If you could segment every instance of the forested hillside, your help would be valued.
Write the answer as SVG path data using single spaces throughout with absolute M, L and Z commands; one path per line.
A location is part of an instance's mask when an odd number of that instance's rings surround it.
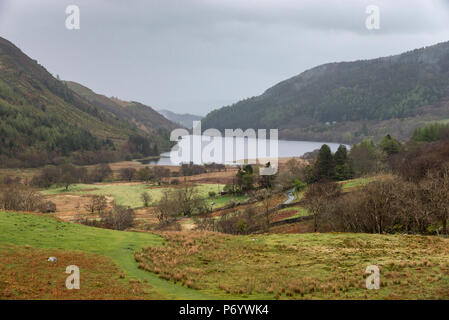
M 127 157 L 146 156 L 157 150 L 166 148 L 168 133 L 174 125 L 153 111 L 159 118 L 152 122 L 146 122 L 146 126 L 133 121 L 126 115 L 112 112 L 96 101 L 90 101 L 73 91 L 62 81 L 53 77 L 46 69 L 27 56 L 9 41 L 0 37 L 0 166 L 7 167 L 40 166 L 46 164 L 55 164 L 67 161 L 82 164 L 110 161 Z M 152 126 L 161 119 L 165 120 L 156 127 Z
M 293 139 L 325 139 L 332 141 L 354 143 L 366 137 L 380 137 L 386 133 L 388 127 L 393 127 L 395 135 L 404 140 L 408 138 L 415 128 L 428 121 L 448 117 L 446 98 L 449 96 L 449 42 L 390 57 L 361 61 L 326 64 L 307 71 L 297 76 L 282 82 L 269 89 L 259 96 L 250 98 L 209 113 L 203 121 L 203 128 L 281 128 L 281 137 Z

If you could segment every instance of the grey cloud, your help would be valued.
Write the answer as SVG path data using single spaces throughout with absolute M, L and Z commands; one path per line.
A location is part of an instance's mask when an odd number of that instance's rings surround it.
M 62 78 L 78 81 L 101 93 L 140 101 L 159 108 L 167 108 L 179 112 L 205 113 L 210 110 L 262 92 L 275 83 L 321 63 L 368 58 L 393 54 L 442 41 L 449 40 L 449 9 L 446 1 L 438 0 L 257 0 L 136 0 L 132 1 L 112 0 L 0 0 L 0 34 L 12 41 L 55 74 L 59 73 Z M 64 28 L 65 6 L 76 3 L 81 8 L 81 31 L 69 31 Z M 364 26 L 367 4 L 378 4 L 381 10 L 381 31 L 369 32 Z

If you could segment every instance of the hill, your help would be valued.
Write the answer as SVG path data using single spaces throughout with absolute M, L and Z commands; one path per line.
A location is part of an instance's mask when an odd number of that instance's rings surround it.
M 167 148 L 169 131 L 175 126 L 151 109 L 136 103 L 126 112 L 118 112 L 118 108 L 110 108 L 98 101 L 90 100 L 70 89 L 66 83 L 55 78 L 43 67 L 23 53 L 21 50 L 5 39 L 0 39 L 0 166 L 7 167 L 36 166 L 64 161 L 68 159 L 81 163 L 87 163 L 122 157 L 126 154 L 149 153 L 146 151 Z M 149 114 L 138 122 L 132 120 L 134 115 Z
M 291 139 L 321 140 L 351 143 L 357 142 L 366 137 L 378 138 L 388 132 L 404 140 L 410 137 L 414 129 L 429 121 L 449 117 L 448 107 L 449 91 L 449 42 L 416 50 L 399 55 L 376 59 L 351 62 L 332 63 L 319 66 L 269 88 L 262 95 L 243 100 L 235 104 L 211 112 L 203 120 L 203 128 L 215 128 L 219 129 L 232 128 L 279 128 L 281 137 Z
M 180 114 L 167 110 L 160 110 L 158 111 L 168 119 L 174 122 L 179 124 L 184 127 L 190 129 L 193 127 L 193 121 L 199 121 L 204 117 L 200 116 L 186 113 L 184 114 Z
M 67 87 L 78 95 L 97 107 L 116 116 L 121 119 L 125 119 L 130 122 L 135 124 L 142 130 L 148 133 L 156 133 L 160 129 L 169 129 L 171 130 L 176 128 L 176 124 L 169 120 L 159 113 L 150 107 L 138 102 L 134 102 L 123 101 L 117 98 L 109 98 L 103 95 L 96 93 L 90 89 L 78 83 L 70 81 L 66 81 Z

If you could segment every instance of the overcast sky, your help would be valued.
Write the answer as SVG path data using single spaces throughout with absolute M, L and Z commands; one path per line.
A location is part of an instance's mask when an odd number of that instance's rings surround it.
M 273 85 L 310 68 L 328 62 L 357 60 L 389 55 L 449 40 L 449 0 L 184 0 L 0 0 L 0 35 L 11 41 L 55 75 L 59 75 L 62 79 L 76 81 L 102 94 L 142 102 L 155 108 L 203 115 L 214 109 L 263 92 Z M 81 30 L 66 30 L 66 7 L 72 4 L 78 5 L 81 13 Z M 381 13 L 380 30 L 367 30 L 365 26 L 367 15 L 365 11 L 368 5 L 378 5 Z

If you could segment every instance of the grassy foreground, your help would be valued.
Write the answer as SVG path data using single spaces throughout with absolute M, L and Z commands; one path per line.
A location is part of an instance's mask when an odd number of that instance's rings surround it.
M 190 287 L 219 295 L 224 293 L 231 297 L 237 296 L 242 298 L 267 299 L 449 299 L 449 240 L 432 237 L 392 235 L 344 234 L 315 234 L 263 235 L 240 237 L 205 232 L 189 233 L 178 233 L 168 232 L 163 234 L 167 241 L 167 247 L 149 247 L 135 254 L 141 268 L 157 273 L 164 279 L 180 282 Z M 367 290 L 365 269 L 370 265 L 377 265 L 380 270 L 380 290 Z
M 52 299 L 77 298 L 128 298 L 165 299 L 211 299 L 218 298 L 243 299 L 449 299 L 449 239 L 419 236 L 351 234 L 283 234 L 240 236 L 232 236 L 207 232 L 166 232 L 159 235 L 101 229 L 63 222 L 52 218 L 31 214 L 0 212 L 0 298 L 47 298 Z M 77 296 L 69 295 L 64 291 L 65 264 L 80 265 L 82 287 Z M 370 265 L 377 265 L 381 271 L 381 290 L 367 290 L 365 286 L 365 268 Z M 58 257 L 58 265 L 49 264 L 45 259 L 52 254 Z
M 146 233 L 124 232 L 89 227 L 71 223 L 67 223 L 54 219 L 37 215 L 7 212 L 0 212 L 0 245 L 11 244 L 18 246 L 29 246 L 33 248 L 50 249 L 56 249 L 73 252 L 97 254 L 110 259 L 125 273 L 127 279 L 145 281 L 151 288 L 153 292 L 144 297 L 150 299 L 156 298 L 175 299 L 205 299 L 211 297 L 200 292 L 165 281 L 150 273 L 139 269 L 133 255 L 135 251 L 148 246 L 161 246 L 163 239 L 156 235 Z M 71 263 L 77 265 L 76 260 Z
M 161 297 L 143 282 L 131 281 L 127 280 L 121 270 L 111 259 L 94 254 L 54 249 L 43 249 L 27 246 L 19 246 L 8 244 L 0 244 L 0 299 L 71 299 L 143 299 L 151 297 L 156 298 Z M 64 284 L 68 275 L 65 271 L 67 266 L 76 264 L 81 269 L 80 275 L 82 280 L 81 290 L 67 290 Z M 47 262 L 49 256 L 57 256 L 57 262 Z

